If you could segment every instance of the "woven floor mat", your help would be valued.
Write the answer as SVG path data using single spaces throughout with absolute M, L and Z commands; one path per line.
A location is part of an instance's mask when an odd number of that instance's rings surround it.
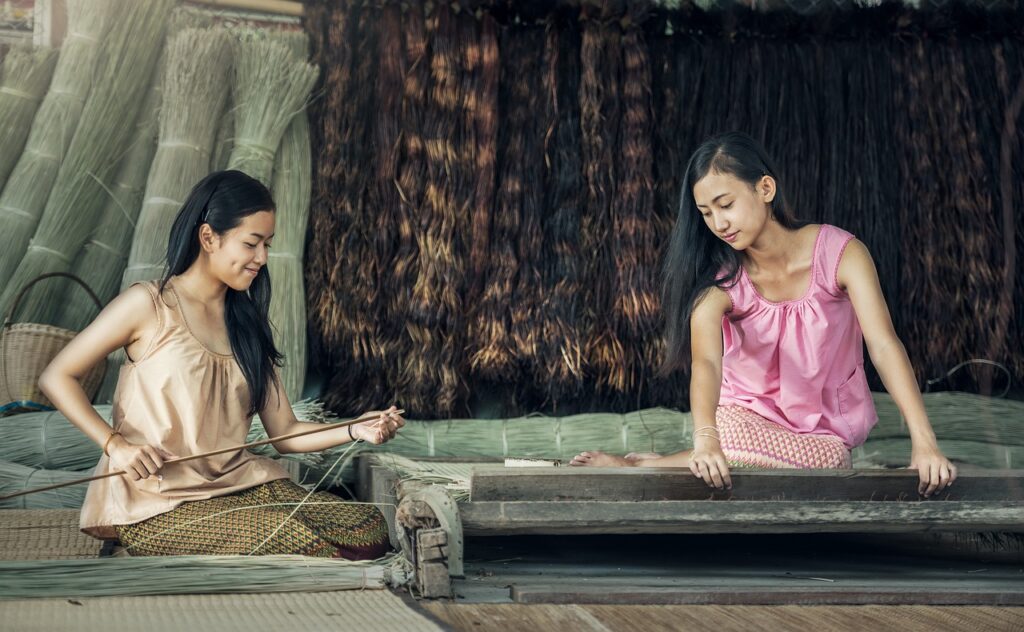
M 114 632 L 200 630 L 251 632 L 294 630 L 372 630 L 376 632 L 439 632 L 441 628 L 389 590 L 368 590 L 309 593 L 289 593 L 120 597 L 65 599 L 37 599 L 0 602 L 0 618 L 4 628 L 24 632 L 65 630 Z
M 0 560 L 41 560 L 94 558 L 99 555 L 102 542 L 79 531 L 79 509 L 41 509 L 37 510 L 0 510 Z

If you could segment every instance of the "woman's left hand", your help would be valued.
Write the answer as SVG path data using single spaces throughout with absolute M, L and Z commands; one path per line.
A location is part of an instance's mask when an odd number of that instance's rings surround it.
M 377 419 L 364 422 L 352 426 L 352 434 L 358 439 L 377 445 L 387 442 L 395 436 L 400 428 L 405 425 L 405 421 L 397 412 L 397 407 L 393 406 L 388 409 L 380 412 Z M 363 415 L 374 414 L 374 410 Z
M 928 497 L 936 491 L 947 488 L 957 479 L 957 468 L 942 453 L 937 446 L 930 446 L 925 448 L 913 448 L 909 468 L 919 470 L 919 491 L 924 497 Z

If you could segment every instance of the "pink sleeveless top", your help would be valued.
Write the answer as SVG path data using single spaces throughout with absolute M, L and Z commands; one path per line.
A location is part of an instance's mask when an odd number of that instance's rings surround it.
M 732 308 L 723 318 L 724 348 L 720 405 L 738 405 L 798 433 L 837 435 L 850 449 L 863 443 L 877 418 L 863 366 L 862 332 L 848 296 L 838 285 L 837 276 L 840 259 L 852 235 L 834 226 L 822 225 L 814 246 L 810 283 L 803 298 L 775 303 L 760 296 L 742 266 L 736 284 L 726 290 L 732 302 Z
M 179 307 L 177 295 L 170 283 L 159 298 L 157 281 L 143 282 L 156 307 L 158 330 L 145 353 L 134 361 L 127 360 L 121 367 L 112 407 L 112 425 L 128 442 L 155 445 L 181 457 L 245 443 L 252 419 L 247 413 L 250 399 L 247 384 L 233 356 L 210 351 L 193 335 Z M 154 478 L 132 482 L 126 475 L 91 481 L 81 512 L 80 528 L 93 537 L 111 539 L 117 537 L 112 525 L 133 524 L 173 509 L 187 501 L 202 500 L 239 491 L 290 476 L 276 461 L 242 450 L 164 467 L 161 481 Z M 95 470 L 96 476 L 111 471 L 108 457 L 102 456 Z

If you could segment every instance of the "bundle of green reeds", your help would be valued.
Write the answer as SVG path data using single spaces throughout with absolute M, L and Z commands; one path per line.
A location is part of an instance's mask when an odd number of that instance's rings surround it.
M 4 189 L 7 179 L 21 154 L 31 129 L 33 120 L 52 78 L 59 51 L 47 47 L 33 48 L 27 45 L 13 47 L 4 59 L 0 87 L 0 146 L 3 150 L 0 154 L 0 192 Z
M 284 355 L 281 377 L 289 400 L 296 401 L 301 395 L 305 379 L 307 359 L 305 294 L 302 266 L 311 192 L 311 174 L 312 170 L 308 118 L 303 110 L 296 115 L 285 134 L 278 152 L 273 179 L 272 192 L 277 206 L 273 247 L 267 262 L 268 270 L 275 290 L 272 295 L 269 316 L 274 328 L 278 347 Z
M 274 156 L 286 129 L 296 113 L 302 110 L 319 72 L 316 67 L 297 57 L 289 46 L 276 41 L 242 37 L 235 42 L 235 59 L 232 86 L 232 97 L 235 107 L 233 147 L 228 166 L 243 172 L 270 186 L 274 165 Z
M 155 152 L 159 128 L 159 115 L 163 99 L 163 85 L 167 62 L 167 45 L 163 47 L 135 126 L 134 134 L 111 182 L 107 183 L 108 195 L 99 221 L 72 268 L 105 304 L 118 293 L 139 212 L 141 208 L 147 179 Z M 85 327 L 94 313 L 94 306 L 86 295 L 80 292 L 69 292 L 56 321 L 58 325 L 74 330 L 79 330 Z M 173 11 L 167 34 L 167 42 L 185 28 L 197 27 L 209 22 L 207 14 L 180 7 Z M 113 378 L 117 373 L 117 367 L 107 367 Z
M 290 555 L 240 556 L 167 556 L 56 560 L 0 561 L 0 580 L 6 587 L 1 599 L 94 597 L 107 596 L 273 592 L 381 589 L 389 584 L 397 587 L 405 584 L 410 576 L 405 559 L 395 556 L 372 561 L 353 561 Z
M 49 470 L 85 470 L 94 467 L 100 458 L 101 450 L 58 411 L 48 411 L 19 414 L 5 418 L 0 426 L 0 460 L 34 468 Z M 334 420 L 326 415 L 321 404 L 310 400 L 300 400 L 291 405 L 298 420 L 305 422 L 322 423 Z M 246 442 L 254 442 L 268 437 L 258 415 L 254 417 Z M 112 405 L 98 405 L 93 408 L 107 423 L 111 423 Z M 255 453 L 273 457 L 279 456 L 270 444 L 251 449 Z M 292 460 L 306 463 L 318 460 L 297 452 Z
M 107 194 L 103 182 L 109 182 L 134 130 L 126 121 L 134 122 L 137 118 L 164 40 L 163 36 L 174 0 L 154 0 L 146 3 L 126 2 L 119 6 L 119 12 L 100 47 L 100 63 L 76 130 L 31 243 L 0 300 L 0 306 L 4 311 L 22 287 L 43 273 L 69 270 L 99 217 Z M 31 322 L 51 322 L 61 301 L 59 284 L 51 284 L 29 294 L 23 304 L 22 317 Z
M 7 461 L 0 461 L 0 496 L 19 493 L 25 491 L 69 482 L 83 477 L 82 472 L 38 469 Z M 0 508 L 37 509 L 72 508 L 81 508 L 88 487 L 83 484 L 68 486 L 21 496 L 16 498 L 0 501 Z
M 0 286 L 11 289 L 10 280 L 24 255 L 46 205 L 62 162 L 74 135 L 87 98 L 94 83 L 93 77 L 99 54 L 100 42 L 106 33 L 109 22 L 118 12 L 122 0 L 67 0 L 68 33 L 59 56 L 49 89 L 34 119 L 27 143 L 0 196 L 0 228 L 5 236 L 5 246 L 0 251 Z
M 128 260 L 121 282 L 122 290 L 135 282 L 160 278 L 164 270 L 168 235 L 175 216 L 189 191 L 208 172 L 219 113 L 223 110 L 227 96 L 231 54 L 230 36 L 223 29 L 185 29 L 170 40 L 163 89 L 159 140 L 149 173 Z

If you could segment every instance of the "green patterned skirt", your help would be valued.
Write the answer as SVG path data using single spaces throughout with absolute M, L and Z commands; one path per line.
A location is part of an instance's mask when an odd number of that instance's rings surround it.
M 376 559 L 389 551 L 389 530 L 383 515 L 374 505 L 349 503 L 327 492 L 316 492 L 295 512 L 296 506 L 309 492 L 288 479 L 280 479 L 232 494 L 199 501 L 187 502 L 172 510 L 135 524 L 115 526 L 121 543 L 130 555 L 144 556 L 161 555 L 244 555 L 295 554 L 319 557 L 338 557 L 353 560 Z

